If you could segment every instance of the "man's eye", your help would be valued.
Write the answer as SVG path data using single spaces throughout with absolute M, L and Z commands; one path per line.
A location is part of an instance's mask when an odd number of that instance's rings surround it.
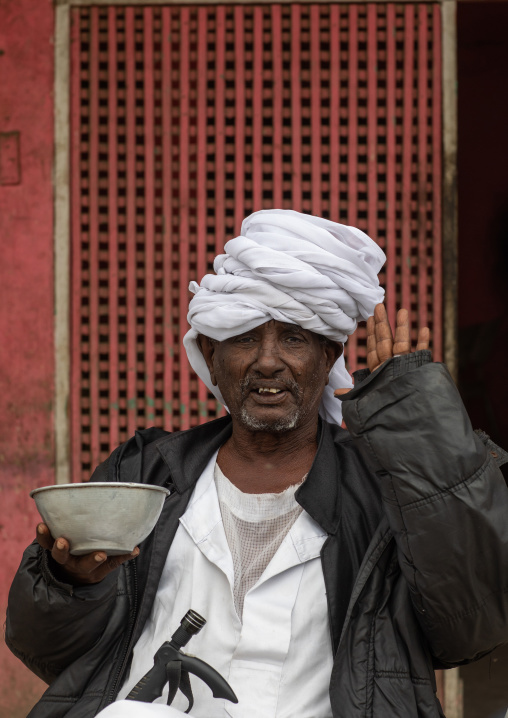
M 290 343 L 300 343 L 304 340 L 303 339 L 301 336 L 297 335 L 291 335 L 286 338 L 286 340 Z
M 238 343 L 244 343 L 242 344 L 253 342 L 254 340 L 255 339 L 251 336 L 246 336 L 242 337 L 239 337 L 237 340 Z

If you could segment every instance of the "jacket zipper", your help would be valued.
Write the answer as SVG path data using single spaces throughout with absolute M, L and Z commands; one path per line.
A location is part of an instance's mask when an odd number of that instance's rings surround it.
M 135 560 L 131 561 L 133 591 L 134 592 L 133 607 L 127 633 L 118 667 L 113 678 L 109 692 L 106 700 L 101 703 L 100 710 L 113 702 L 115 697 L 116 689 L 119 680 L 124 670 L 127 661 L 135 623 L 137 618 L 138 598 L 138 590 L 137 569 Z

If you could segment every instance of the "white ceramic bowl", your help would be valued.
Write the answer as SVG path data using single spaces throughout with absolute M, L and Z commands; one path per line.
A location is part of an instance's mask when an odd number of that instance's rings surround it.
M 161 487 L 134 483 L 108 482 L 91 482 L 48 486 L 35 489 L 29 495 L 34 498 L 39 512 L 54 538 L 65 537 L 70 543 L 70 554 L 81 555 L 100 550 L 104 551 L 109 555 L 119 555 L 129 553 L 152 531 L 162 510 L 165 499 L 170 490 Z

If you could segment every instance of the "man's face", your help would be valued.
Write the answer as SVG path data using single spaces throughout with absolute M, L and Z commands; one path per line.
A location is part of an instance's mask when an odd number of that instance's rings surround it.
M 244 427 L 254 431 L 282 432 L 316 422 L 322 394 L 328 379 L 328 373 L 343 349 L 340 344 L 326 341 L 317 335 L 298 326 L 270 320 L 257 328 L 226 340 L 219 342 L 200 336 L 200 345 L 214 384 L 218 385 L 233 419 L 241 423 Z

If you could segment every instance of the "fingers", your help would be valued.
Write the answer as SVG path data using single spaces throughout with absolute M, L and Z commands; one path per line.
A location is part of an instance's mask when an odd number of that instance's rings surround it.
M 393 356 L 393 339 L 392 330 L 390 326 L 385 308 L 383 304 L 378 304 L 375 308 L 374 314 L 375 324 L 375 330 L 377 346 L 377 353 L 380 363 L 382 363 Z
M 393 340 L 392 331 L 387 317 L 386 310 L 383 304 L 378 304 L 375 308 L 373 316 L 368 318 L 367 323 L 367 361 L 369 369 L 372 373 L 381 364 L 392 356 Z
M 367 319 L 367 363 L 371 372 L 379 365 L 380 361 L 377 352 L 377 346 L 374 315 Z
M 131 553 L 118 556 L 107 557 L 104 551 L 95 552 L 81 556 L 73 556 L 67 553 L 67 560 L 60 566 L 71 584 L 78 585 L 83 585 L 99 583 L 106 576 L 117 568 L 126 561 L 136 557 L 139 553 L 139 549 L 137 546 Z M 63 558 L 64 552 L 69 548 L 63 548 L 59 558 Z M 59 559 L 54 556 L 55 560 Z
M 406 354 L 411 352 L 410 326 L 408 312 L 404 308 L 398 311 L 397 320 L 397 325 L 393 350 L 394 355 L 401 354 Z M 430 345 L 430 331 L 428 327 L 421 327 L 418 332 L 416 351 L 428 350 Z
M 59 564 L 64 565 L 69 561 L 70 552 L 70 548 L 69 544 L 67 540 L 59 536 L 55 541 L 52 548 L 51 553 L 53 559 Z
M 430 331 L 428 327 L 424 327 L 419 330 L 416 351 L 424 350 L 428 350 L 430 343 Z
M 59 566 L 59 572 L 62 578 L 74 585 L 82 585 L 98 583 L 108 574 L 126 561 L 136 557 L 140 553 L 137 546 L 131 553 L 108 557 L 104 551 L 97 551 L 81 556 L 72 556 L 69 543 L 63 536 L 54 540 L 46 524 L 41 523 L 37 526 L 36 537 L 39 544 L 50 552 L 53 559 Z
M 123 563 L 135 557 L 139 554 L 139 548 L 137 547 L 130 553 L 117 556 L 105 557 L 104 551 L 78 558 L 80 573 L 75 576 L 82 584 L 90 584 L 97 583 L 110 573 L 119 567 Z M 92 567 L 93 561 L 89 561 L 81 563 L 81 559 L 88 559 L 93 556 L 96 564 Z M 82 572 L 88 570 L 88 572 Z
M 105 552 L 94 552 L 81 556 L 73 556 L 70 552 L 70 546 L 68 541 L 60 536 L 55 542 L 51 552 L 53 559 L 63 567 L 68 572 L 77 576 L 82 575 L 88 575 L 93 571 L 101 564 L 107 560 L 107 556 Z
M 43 548 L 51 551 L 54 543 L 54 540 L 50 533 L 49 529 L 45 523 L 41 523 L 37 525 L 36 534 L 36 539 L 39 544 Z
M 400 309 L 397 314 L 395 336 L 393 348 L 393 355 L 402 354 L 406 354 L 411 352 L 411 341 L 410 334 L 409 315 L 407 309 Z
M 372 372 L 394 355 L 408 354 L 412 351 L 411 342 L 411 327 L 409 314 L 406 309 L 400 309 L 396 318 L 395 336 L 393 337 L 384 304 L 379 304 L 375 306 L 374 315 L 367 319 L 367 360 L 368 368 Z M 430 330 L 425 326 L 419 330 L 416 351 L 427 350 L 430 344 Z

